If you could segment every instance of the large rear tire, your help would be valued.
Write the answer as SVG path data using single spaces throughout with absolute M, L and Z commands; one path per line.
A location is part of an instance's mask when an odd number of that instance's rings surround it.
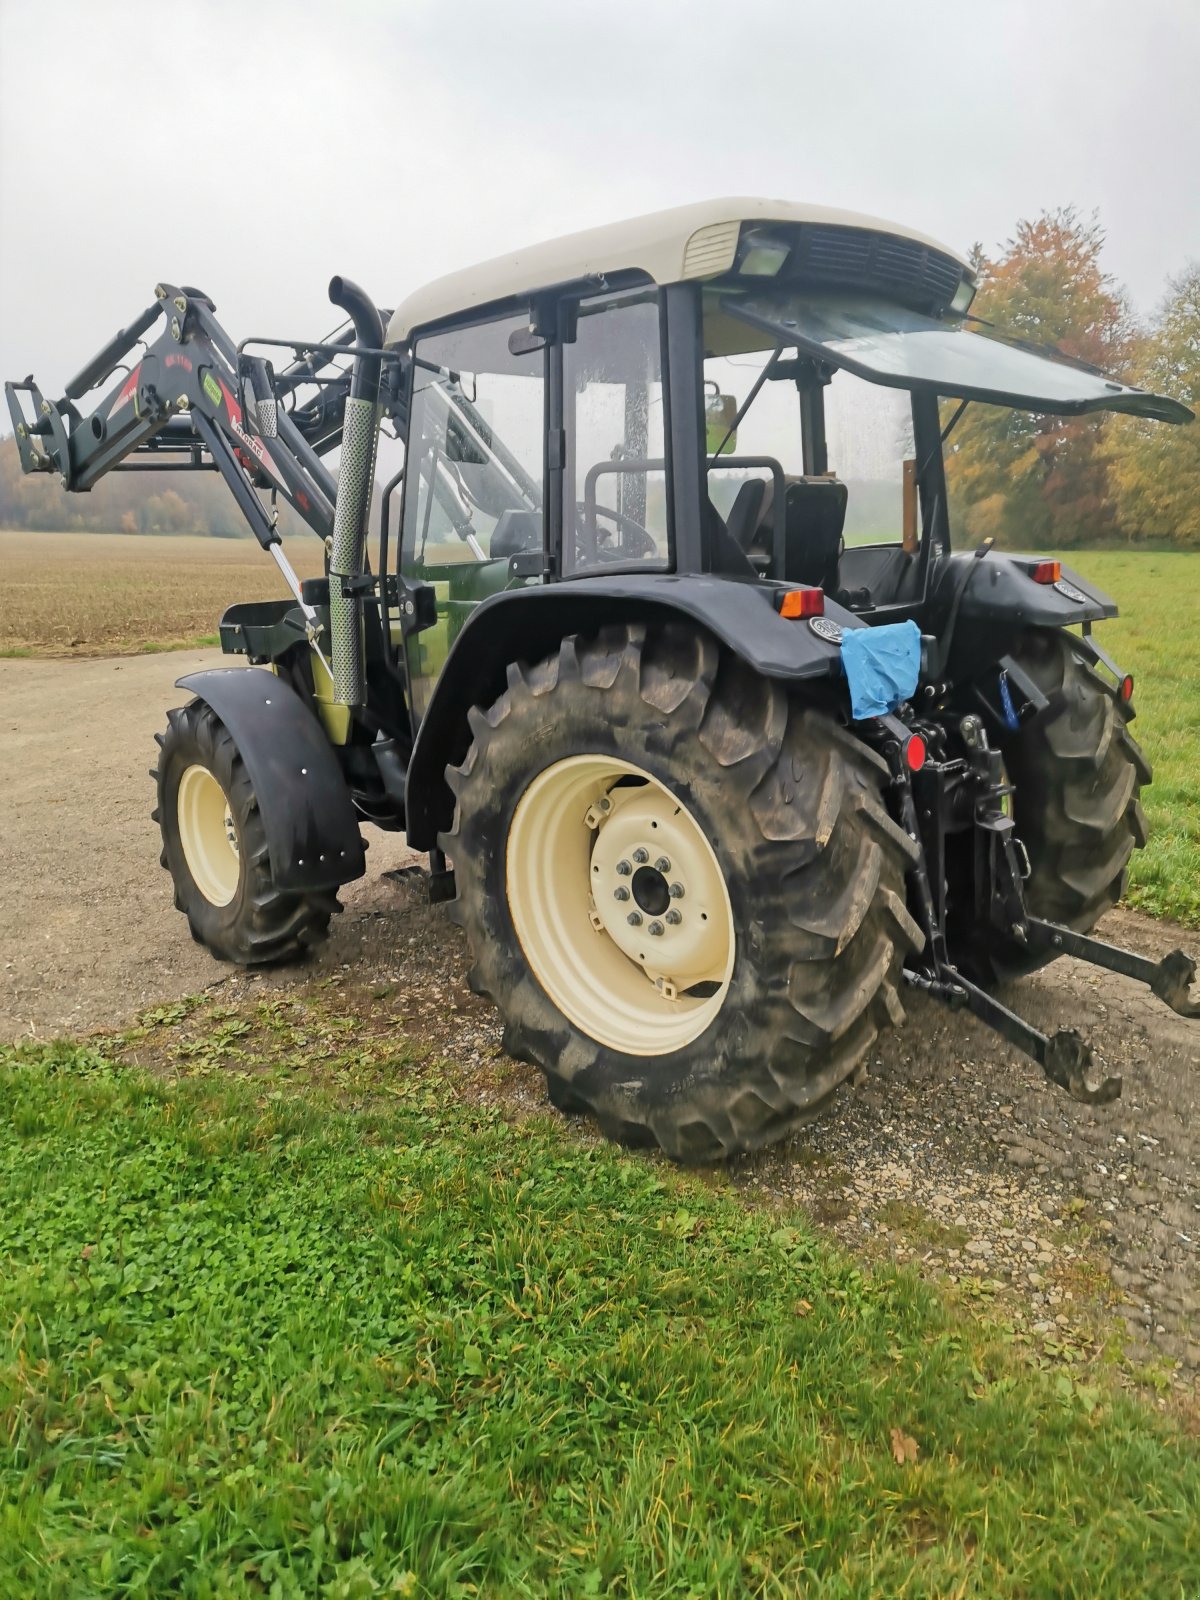
M 885 764 L 830 717 L 803 704 L 694 630 L 672 626 L 608 628 L 596 640 L 566 639 L 557 655 L 530 668 L 509 667 L 508 688 L 491 707 L 471 712 L 472 743 L 462 766 L 447 771 L 458 801 L 453 829 L 439 840 L 454 865 L 458 896 L 454 912 L 469 936 L 472 987 L 491 998 L 504 1016 L 506 1050 L 544 1069 L 553 1103 L 566 1110 L 591 1110 L 609 1135 L 630 1143 L 655 1143 L 679 1161 L 709 1161 L 767 1144 L 819 1110 L 860 1063 L 884 1024 L 903 1020 L 898 984 L 902 960 L 922 939 L 904 904 L 904 877 L 915 847 L 885 811 Z
M 1013 792 L 1013 822 L 1029 857 L 1031 872 L 1025 887 L 1026 908 L 1035 916 L 1086 934 L 1124 894 L 1130 857 L 1148 837 L 1139 793 L 1152 779 L 1152 769 L 1127 727 L 1133 713 L 1061 631 L 1030 630 L 1011 654 L 1051 703 L 1047 714 L 1000 744 Z M 1001 981 L 1027 974 L 1054 959 L 1053 953 L 1033 952 L 1013 939 L 972 938 L 967 966 L 987 982 Z
M 327 935 L 331 916 L 341 908 L 335 891 L 289 892 L 278 890 L 272 882 L 266 835 L 253 787 L 231 734 L 208 705 L 197 699 L 185 708 L 169 710 L 167 733 L 157 736 L 160 749 L 157 771 L 158 803 L 152 815 L 159 824 L 164 845 L 159 863 L 170 871 L 175 887 L 175 907 L 186 915 L 193 937 L 219 959 L 246 966 L 278 963 L 305 958 Z

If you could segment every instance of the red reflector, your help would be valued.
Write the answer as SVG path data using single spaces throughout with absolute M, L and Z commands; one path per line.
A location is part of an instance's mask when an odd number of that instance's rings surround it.
M 1061 563 L 1056 560 L 1044 560 L 1037 563 L 1031 570 L 1031 575 L 1034 581 L 1040 584 L 1055 584 L 1061 579 Z
M 904 746 L 904 753 L 906 762 L 909 769 L 915 772 L 922 768 L 926 760 L 927 748 L 924 739 L 918 734 L 914 734 L 909 737 Z
M 1121 679 L 1119 691 L 1121 698 L 1124 702 L 1129 702 L 1132 698 L 1134 690 L 1134 680 L 1132 675 L 1126 675 Z
M 823 590 L 810 588 L 783 592 L 779 602 L 779 611 L 781 616 L 790 619 L 801 619 L 824 615 L 825 596 Z

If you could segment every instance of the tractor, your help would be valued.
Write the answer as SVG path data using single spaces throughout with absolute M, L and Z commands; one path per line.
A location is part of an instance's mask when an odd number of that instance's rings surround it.
M 976 279 L 964 258 L 908 227 L 817 206 L 739 198 L 684 206 L 547 243 L 439 279 L 384 314 L 353 282 L 335 277 L 328 294 L 346 321 L 325 339 L 231 341 L 203 292 L 168 284 L 51 402 L 31 379 L 6 386 L 22 465 L 84 492 L 109 470 L 218 471 L 289 592 L 277 601 L 231 604 L 219 624 L 230 665 L 180 678 L 190 702 L 169 713 L 155 768 L 162 858 L 193 936 L 219 959 L 244 965 L 296 961 L 325 939 L 341 886 L 365 873 L 363 824 L 400 831 L 428 859 L 427 890 L 466 930 L 470 985 L 499 1009 L 507 1052 L 542 1069 L 555 1107 L 593 1115 L 607 1135 L 698 1163 L 761 1147 L 817 1113 L 856 1070 L 911 988 L 989 1023 L 1075 1098 L 1104 1104 L 1121 1084 L 1072 1027 L 1044 1035 L 1009 1008 L 996 989 L 1066 953 L 1143 981 L 1178 1014 L 1198 1016 L 1194 963 L 1180 950 L 1154 962 L 1093 937 L 1147 835 L 1139 796 L 1152 771 L 1131 733 L 1134 684 L 1094 636 L 1117 605 L 1053 556 L 953 548 L 945 463 L 967 406 L 1007 407 L 1023 417 L 1114 411 L 1175 425 L 1193 420 L 1186 406 L 990 331 L 970 314 Z M 324 577 L 298 580 L 280 539 L 279 499 L 324 541 Z M 375 484 L 381 431 L 399 468 Z

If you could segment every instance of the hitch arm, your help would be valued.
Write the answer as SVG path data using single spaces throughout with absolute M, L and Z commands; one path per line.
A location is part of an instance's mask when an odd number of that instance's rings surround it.
M 1088 1104 L 1106 1104 L 1121 1096 L 1122 1076 L 1096 1064 L 1090 1046 L 1074 1028 L 1064 1028 L 1048 1037 L 1001 1003 L 1001 1002 L 954 971 L 950 977 L 934 978 L 926 974 L 906 970 L 903 975 L 909 984 L 955 1009 L 965 1008 L 1038 1063 L 1047 1078 L 1066 1091 L 1073 1099 Z
M 1024 921 L 1030 945 L 1077 957 L 1093 964 L 1145 983 L 1158 998 L 1179 1015 L 1191 1018 L 1200 1016 L 1200 997 L 1193 997 L 1191 991 L 1196 979 L 1196 964 L 1182 949 L 1175 949 L 1158 962 L 1119 947 L 1055 924 L 1029 917 Z

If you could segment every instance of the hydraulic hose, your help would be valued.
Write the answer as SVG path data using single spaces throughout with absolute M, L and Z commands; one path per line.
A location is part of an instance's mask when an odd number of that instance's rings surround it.
M 341 456 L 329 568 L 332 657 L 335 691 L 338 701 L 353 707 L 365 704 L 366 692 L 361 593 L 345 593 L 348 583 L 363 573 L 371 486 L 373 482 L 380 421 L 379 395 L 381 364 L 380 356 L 361 354 L 355 357 L 350 394 L 345 403 Z M 381 315 L 366 293 L 354 282 L 335 275 L 329 286 L 329 299 L 352 318 L 358 345 L 376 352 L 383 346 L 384 330 Z

